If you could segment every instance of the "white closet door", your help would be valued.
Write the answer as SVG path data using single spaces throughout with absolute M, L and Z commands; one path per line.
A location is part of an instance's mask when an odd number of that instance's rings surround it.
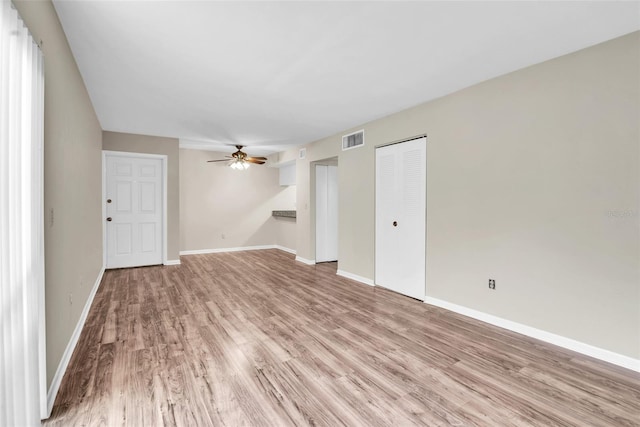
M 316 262 L 338 261 L 338 179 L 337 174 L 338 170 L 336 166 L 316 165 Z
M 425 294 L 426 216 L 426 137 L 415 140 L 383 147 L 376 149 L 376 223 L 375 278 L 376 284 L 414 298 L 424 300 Z

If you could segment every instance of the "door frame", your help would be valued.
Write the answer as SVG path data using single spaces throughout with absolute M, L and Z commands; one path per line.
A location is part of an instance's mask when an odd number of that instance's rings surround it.
M 107 156 L 118 157 L 127 157 L 153 159 L 157 159 L 161 160 L 162 169 L 161 174 L 162 190 L 161 188 L 162 200 L 162 226 L 161 230 L 162 246 L 162 264 L 167 265 L 168 258 L 167 257 L 167 167 L 168 155 L 105 150 L 102 150 L 102 195 L 101 199 L 102 209 L 102 231 L 103 267 L 107 266 L 107 251 L 106 206 L 106 193 L 107 171 L 106 164 Z
M 336 156 L 315 160 L 309 162 L 309 223 L 309 233 L 310 240 L 309 244 L 311 259 L 303 261 L 304 262 L 309 261 L 309 265 L 315 265 L 316 263 L 316 210 L 316 165 L 337 166 L 339 175 L 340 167 L 339 157 L 336 154 Z M 338 211 L 338 242 L 340 238 L 340 211 Z M 340 196 L 340 189 L 339 176 L 338 177 L 338 199 Z
M 373 181 L 374 193 L 374 231 L 377 223 L 376 196 L 377 194 L 376 181 L 377 168 L 376 149 L 411 141 L 418 139 L 425 138 L 427 152 L 425 154 L 427 163 L 428 161 L 428 137 L 426 133 L 390 142 L 382 143 L 374 146 L 374 177 Z M 428 169 L 426 164 L 425 166 L 425 231 L 424 235 L 425 243 L 425 262 L 424 266 L 425 270 L 424 302 L 428 295 L 427 271 L 428 267 L 426 257 L 426 250 L 428 230 L 427 223 L 428 199 Z M 373 282 L 374 286 L 381 286 L 377 285 L 376 270 L 376 265 L 377 233 L 374 232 L 374 273 Z

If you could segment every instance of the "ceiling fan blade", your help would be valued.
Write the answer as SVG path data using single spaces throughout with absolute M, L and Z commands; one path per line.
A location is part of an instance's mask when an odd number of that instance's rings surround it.
M 233 159 L 235 157 L 229 156 L 225 156 L 225 159 L 213 160 L 206 161 L 209 162 L 215 162 L 228 161 Z
M 259 157 L 251 156 L 253 157 L 248 157 L 255 160 L 265 161 L 269 160 L 265 157 Z
M 263 164 L 266 162 L 258 159 L 260 158 L 247 157 L 249 158 L 245 158 L 245 161 L 250 163 L 257 164 Z

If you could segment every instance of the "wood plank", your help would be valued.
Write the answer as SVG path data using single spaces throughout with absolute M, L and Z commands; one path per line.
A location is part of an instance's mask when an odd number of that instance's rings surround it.
M 160 266 L 106 271 L 56 400 L 51 418 L 44 425 L 94 425 L 98 426 L 145 425 L 287 426 L 291 425 L 444 426 L 502 425 L 519 426 L 640 426 L 640 374 L 596 360 L 375 287 L 369 287 L 336 275 L 335 262 L 309 266 L 294 262 L 293 255 L 274 250 L 184 256 L 180 266 Z

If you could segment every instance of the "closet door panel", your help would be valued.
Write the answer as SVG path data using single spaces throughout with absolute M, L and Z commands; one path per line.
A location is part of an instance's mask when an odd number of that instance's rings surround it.
M 426 137 L 415 140 L 383 147 L 376 149 L 376 230 L 375 283 L 379 285 L 411 297 L 423 300 L 425 295 L 426 203 Z

